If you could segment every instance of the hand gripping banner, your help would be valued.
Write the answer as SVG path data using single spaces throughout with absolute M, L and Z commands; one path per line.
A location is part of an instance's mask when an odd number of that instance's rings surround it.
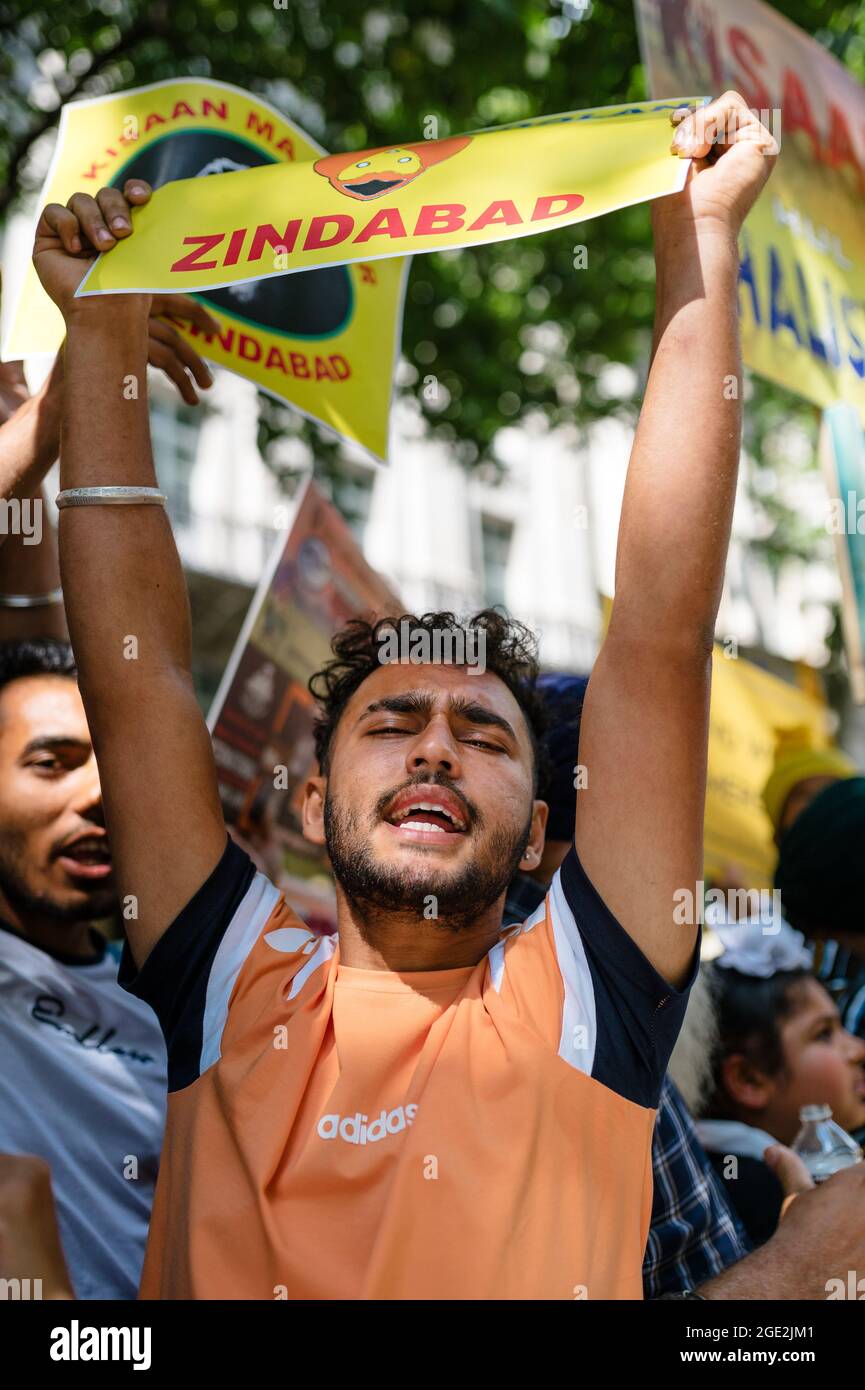
M 418 141 L 341 155 L 324 155 L 303 132 L 261 99 L 224 83 L 185 78 L 68 106 L 62 115 L 57 151 L 40 201 L 66 202 L 74 191 L 122 185 L 136 174 L 158 189 L 149 204 L 134 211 L 135 235 L 95 261 L 78 292 L 84 295 L 129 292 L 197 293 L 220 321 L 220 335 L 205 340 L 199 329 L 184 330 L 202 353 L 384 459 L 395 358 L 399 345 L 406 257 L 417 251 L 441 250 L 532 235 L 682 189 L 689 163 L 670 154 L 670 112 L 693 97 L 566 113 L 435 141 Z M 61 341 L 62 323 L 29 267 L 4 346 L 4 358 L 55 350 Z
M 135 236 L 95 262 L 78 292 L 83 295 L 143 291 L 202 291 L 276 279 L 284 274 L 507 240 L 586 220 L 628 205 L 680 190 L 689 164 L 670 155 L 670 112 L 679 102 L 669 101 L 567 113 L 439 140 L 421 141 L 251 170 L 229 180 L 180 181 L 167 186 L 135 214 Z

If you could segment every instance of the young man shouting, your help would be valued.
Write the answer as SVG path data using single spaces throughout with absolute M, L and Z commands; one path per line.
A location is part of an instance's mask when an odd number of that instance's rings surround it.
M 590 789 L 579 799 L 575 843 L 542 908 L 519 929 L 500 932 L 505 889 L 515 869 L 539 862 L 547 807 L 537 798 L 535 666 L 524 632 L 486 614 L 486 670 L 379 662 L 381 629 L 356 626 L 334 640 L 335 660 L 321 676 L 320 773 L 305 788 L 305 834 L 328 848 L 338 883 L 338 944 L 314 939 L 225 834 L 209 740 L 191 685 L 187 602 L 176 547 L 155 490 L 145 399 L 125 400 L 123 380 L 144 377 L 148 297 L 74 298 L 90 256 L 132 233 L 130 208 L 150 195 L 138 182 L 46 208 L 36 234 L 35 266 L 67 321 L 60 541 L 68 619 L 101 774 L 121 893 L 137 898 L 127 982 L 159 1012 L 169 1045 L 171 1110 L 142 1292 L 148 1298 L 637 1298 L 651 1202 L 650 1154 L 654 1108 L 693 968 L 696 930 L 673 924 L 674 891 L 700 878 L 711 646 L 733 504 L 741 419 L 728 384 L 740 374 L 736 305 L 738 228 L 768 176 L 777 147 L 735 93 L 707 111 L 733 127 L 713 147 L 691 115 L 681 122 L 675 152 L 695 159 L 685 191 L 654 205 L 658 283 L 656 348 L 622 505 L 615 612 L 586 697 L 580 753 Z M 137 659 L 125 660 L 129 634 L 137 637 Z
M 151 1010 L 118 987 L 118 963 L 93 923 L 112 915 L 118 908 L 103 813 L 98 773 L 69 645 L 53 639 L 0 643 L 0 1112 L 0 1154 L 33 1156 L 49 1166 L 65 1257 L 78 1298 L 129 1299 L 136 1297 L 147 1235 L 165 1117 L 166 1055 L 158 1024 Z M 41 1268 L 17 1267 L 11 1273 L 20 1278 L 43 1278 Z

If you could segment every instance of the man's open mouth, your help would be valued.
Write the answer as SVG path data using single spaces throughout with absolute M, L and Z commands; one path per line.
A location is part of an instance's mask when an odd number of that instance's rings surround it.
M 406 181 L 402 179 L 385 180 L 379 179 L 375 179 L 360 183 L 345 183 L 346 189 L 361 196 L 372 196 L 401 186 Z
M 59 862 L 71 877 L 83 879 L 101 879 L 107 877 L 112 871 L 112 862 L 106 836 L 85 836 L 63 846 L 57 856 Z
M 396 796 L 385 813 L 385 820 L 391 825 L 401 829 L 422 832 L 464 834 L 468 827 L 468 819 L 458 799 L 452 794 L 442 789 L 426 787 L 406 790 Z

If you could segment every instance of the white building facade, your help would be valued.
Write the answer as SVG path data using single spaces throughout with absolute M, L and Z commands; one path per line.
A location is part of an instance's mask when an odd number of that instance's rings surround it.
M 500 604 L 538 633 L 544 666 L 587 673 L 598 649 L 602 628 L 602 595 L 613 593 L 616 535 L 632 432 L 615 420 L 600 423 L 583 438 L 573 426 L 550 431 L 540 417 L 502 431 L 496 441 L 497 481 L 486 470 L 466 471 L 443 444 L 427 437 L 419 411 L 405 400 L 395 407 L 389 467 L 378 466 L 357 450 L 347 451 L 343 475 L 332 497 L 351 523 L 369 562 L 389 580 L 410 611 L 450 609 L 465 617 L 485 605 Z M 172 389 L 159 380 L 153 383 L 153 435 L 156 460 L 189 581 L 204 688 L 211 688 L 241 621 L 286 511 L 286 495 L 257 450 L 257 397 L 251 384 L 221 371 L 201 413 L 181 405 Z M 822 666 L 839 586 L 831 556 L 806 563 L 788 559 L 775 573 L 751 544 L 763 523 L 745 485 L 751 465 L 745 458 L 717 635 L 787 661 Z M 815 515 L 825 505 L 819 473 L 807 476 L 799 503 Z M 298 456 L 298 476 L 309 469 L 312 460 Z

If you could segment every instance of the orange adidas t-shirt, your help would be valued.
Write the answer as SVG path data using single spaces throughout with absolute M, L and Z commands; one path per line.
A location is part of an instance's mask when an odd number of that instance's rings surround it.
M 652 1193 L 651 1142 L 658 1094 L 688 994 L 665 983 L 600 901 L 573 851 L 556 877 L 545 902 L 523 925 L 508 929 L 477 966 L 406 974 L 342 967 L 336 939 L 314 937 L 237 846 L 230 842 L 220 865 L 154 949 L 138 976 L 127 956 L 120 980 L 156 1008 L 169 1050 L 169 1118 L 141 1290 L 142 1298 L 299 1299 L 639 1299 Z

